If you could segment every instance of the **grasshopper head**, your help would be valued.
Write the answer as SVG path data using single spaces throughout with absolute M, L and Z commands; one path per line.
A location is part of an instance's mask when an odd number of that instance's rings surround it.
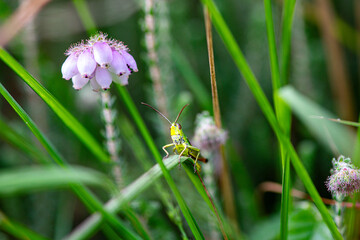
M 182 133 L 182 126 L 178 123 L 174 122 L 174 124 L 173 122 L 170 128 L 171 134 L 170 132 L 171 136 L 176 135 L 181 135 Z

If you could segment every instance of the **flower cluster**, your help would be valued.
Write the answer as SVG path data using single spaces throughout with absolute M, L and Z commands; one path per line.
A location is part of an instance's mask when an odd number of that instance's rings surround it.
M 137 65 L 133 57 L 128 53 L 128 49 L 122 42 L 112 39 L 107 39 L 107 34 L 99 33 L 88 40 L 77 44 L 69 48 L 64 55 L 68 56 L 63 64 L 61 70 L 63 78 L 67 80 L 72 79 L 73 87 L 77 90 L 79 90 L 90 81 L 90 83 L 94 91 L 104 90 L 109 88 L 113 80 L 122 85 L 127 85 L 129 75 L 133 72 L 137 72 L 138 70 Z M 117 75 L 117 77 L 112 78 L 110 71 Z
M 197 115 L 196 121 L 196 125 L 195 134 L 193 139 L 194 145 L 198 147 L 203 151 L 210 153 L 213 151 L 217 150 L 221 144 L 224 144 L 227 138 L 227 133 L 224 129 L 220 129 L 216 126 L 214 121 L 207 111 L 205 111 L 200 114 Z
M 351 162 L 350 158 L 346 158 L 343 156 L 339 156 L 338 159 L 333 159 L 332 161 L 333 165 L 333 169 L 331 169 L 331 176 L 329 176 L 326 182 L 326 185 L 329 191 L 331 191 L 334 196 L 342 195 L 344 197 L 352 194 L 355 192 L 359 191 L 360 187 L 360 172 Z

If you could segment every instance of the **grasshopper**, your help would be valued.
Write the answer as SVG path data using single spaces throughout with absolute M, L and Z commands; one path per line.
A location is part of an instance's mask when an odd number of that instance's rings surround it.
M 148 104 L 142 102 L 141 104 L 145 105 L 149 107 L 155 111 L 169 122 L 171 126 L 170 129 L 170 133 L 173 143 L 168 144 L 162 147 L 162 148 L 166 154 L 165 158 L 169 157 L 169 152 L 165 149 L 172 146 L 174 146 L 173 151 L 176 155 L 176 151 L 179 155 L 179 166 L 180 164 L 180 160 L 181 156 L 186 156 L 191 158 L 195 161 L 194 166 L 194 172 L 196 172 L 196 168 L 200 170 L 200 165 L 196 162 L 201 161 L 206 163 L 208 160 L 202 156 L 201 157 L 200 151 L 201 150 L 191 145 L 190 141 L 187 138 L 183 132 L 182 127 L 179 123 L 177 123 L 178 120 L 183 110 L 189 105 L 187 104 L 182 108 L 177 117 L 175 121 L 172 123 L 159 111 L 153 107 Z

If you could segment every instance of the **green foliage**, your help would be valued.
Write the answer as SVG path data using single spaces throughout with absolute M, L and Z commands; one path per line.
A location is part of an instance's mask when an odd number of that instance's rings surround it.
M 0 239 L 261 239 L 342 239 L 331 214 L 331 207 L 326 206 L 321 198 L 330 198 L 324 183 L 328 176 L 332 158 L 342 154 L 350 158 L 358 167 L 360 160 L 360 124 L 354 119 L 343 119 L 342 110 L 351 108 L 340 104 L 349 95 L 354 103 L 353 113 L 359 113 L 358 54 L 357 43 L 360 35 L 356 30 L 354 3 L 344 1 L 331 5 L 335 25 L 331 27 L 332 37 L 323 33 L 328 29 L 316 4 L 292 0 L 278 1 L 266 0 L 262 2 L 229 0 L 173 1 L 109 1 L 48 1 L 34 17 L 35 21 L 26 24 L 10 42 L 0 48 L 0 217 Z M 99 30 L 127 44 L 137 63 L 140 71 L 131 75 L 127 87 L 112 83 L 113 108 L 117 111 L 114 121 L 115 133 L 120 136 L 119 153 L 125 188 L 116 188 L 112 170 L 117 163 L 110 161 L 102 134 L 105 127 L 101 123 L 98 94 L 86 86 L 77 93 L 71 86 L 71 81 L 61 79 L 61 65 L 65 59 L 63 52 L 73 43 L 78 42 Z M 169 148 L 170 157 L 163 160 L 162 146 L 171 142 L 168 125 L 163 124 L 155 113 L 143 107 L 139 102 L 147 102 L 157 108 L 159 99 L 152 76 L 155 67 L 167 101 L 165 105 L 169 119 L 173 119 L 184 104 L 190 104 L 180 119 L 185 134 L 192 141 L 195 116 L 204 110 L 212 112 L 211 89 L 203 13 L 204 5 L 209 9 L 214 29 L 213 38 L 216 75 L 223 128 L 228 132 L 225 154 L 229 161 L 229 170 L 237 218 L 230 220 L 226 213 L 222 164 L 216 150 L 211 156 L 213 175 L 206 173 L 203 162 L 200 174 L 211 193 L 210 199 L 199 178 L 193 171 L 193 160 L 184 157 L 179 160 Z M 354 208 L 344 210 L 345 235 L 354 240 L 358 234 L 357 223 L 358 211 Z M 18 8 L 20 1 L 0 1 L 0 43 L 3 28 Z M 333 75 L 338 66 L 331 65 L 329 39 L 339 44 L 337 64 L 344 64 L 346 80 Z M 293 189 L 306 192 L 312 200 L 292 198 Z M 145 40 L 154 40 L 155 59 L 144 47 Z M 281 187 L 273 189 L 262 183 L 269 181 L 281 183 Z M 357 204 L 358 195 L 345 200 Z M 151 2 L 150 11 L 145 11 Z

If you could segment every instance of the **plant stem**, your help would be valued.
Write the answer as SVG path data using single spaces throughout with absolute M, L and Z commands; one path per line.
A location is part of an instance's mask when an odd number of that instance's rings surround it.
M 214 115 L 215 124 L 220 130 L 222 127 L 220 109 L 217 89 L 215 69 L 213 48 L 212 31 L 211 19 L 210 18 L 207 7 L 204 7 L 204 15 L 206 32 L 207 46 L 209 62 L 212 95 L 212 99 Z M 232 186 L 229 175 L 228 166 L 226 159 L 223 145 L 221 145 L 219 149 L 220 154 L 221 166 L 222 164 L 221 172 L 219 177 L 220 181 L 222 195 L 224 199 L 224 205 L 226 214 L 231 220 L 234 224 L 235 227 L 237 222 L 236 209 L 234 202 L 234 198 L 232 190 Z
M 166 105 L 167 101 L 163 87 L 161 81 L 161 72 L 159 66 L 159 60 L 157 52 L 155 48 L 156 39 L 155 34 L 155 28 L 154 5 L 154 0 L 144 0 L 145 25 L 145 43 L 147 50 L 149 68 L 149 72 L 151 79 L 153 83 L 154 92 L 156 97 L 156 104 L 161 112 L 166 116 L 169 116 Z
M 116 111 L 113 108 L 113 100 L 111 99 L 111 95 L 109 91 L 103 91 L 99 94 L 101 95 L 102 111 L 102 115 L 105 126 L 105 131 L 106 147 L 111 159 L 113 163 L 113 166 L 112 170 L 117 186 L 121 189 L 124 183 L 123 180 L 122 171 L 119 164 L 122 164 L 121 160 L 118 154 L 119 150 L 120 141 L 118 135 L 118 130 L 115 126 L 114 121 L 116 115 Z

